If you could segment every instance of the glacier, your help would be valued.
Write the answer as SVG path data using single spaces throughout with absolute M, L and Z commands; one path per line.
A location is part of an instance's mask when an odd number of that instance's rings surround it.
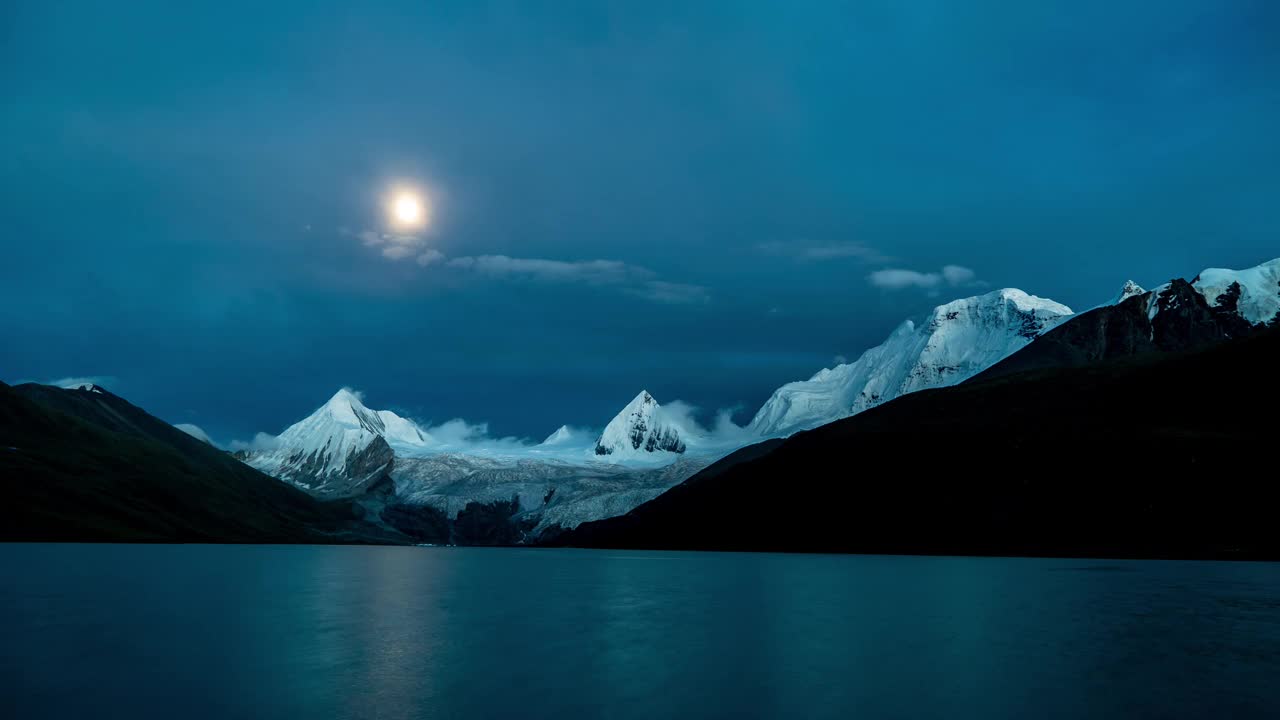
M 579 523 L 624 513 L 675 485 L 746 440 L 702 433 L 700 428 L 679 425 L 646 390 L 641 392 L 598 435 L 562 425 L 541 443 L 504 442 L 486 446 L 461 447 L 436 436 L 413 421 L 390 411 L 369 409 L 356 392 L 344 387 L 306 418 L 288 427 L 262 450 L 240 452 L 237 456 L 250 465 L 321 498 L 358 498 L 375 513 L 388 503 L 431 506 L 453 518 L 470 503 L 505 502 L 518 497 L 520 518 L 536 525 L 535 532 L 555 525 L 569 529 Z

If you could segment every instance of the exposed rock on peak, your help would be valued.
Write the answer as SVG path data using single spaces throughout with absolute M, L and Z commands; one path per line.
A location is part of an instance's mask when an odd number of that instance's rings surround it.
M 687 449 L 676 425 L 669 420 L 656 400 L 646 391 L 642 391 L 607 425 L 596 444 L 594 452 L 598 455 L 630 455 L 661 452 L 682 453 Z
M 1131 297 L 1145 294 L 1147 291 L 1133 280 L 1127 280 L 1116 297 L 1111 301 L 1110 305 L 1115 305 L 1126 300 Z

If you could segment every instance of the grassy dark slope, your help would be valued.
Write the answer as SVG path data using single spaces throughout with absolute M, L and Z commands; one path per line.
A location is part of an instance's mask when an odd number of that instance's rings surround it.
M 355 507 L 347 503 L 323 503 L 251 468 L 219 450 L 189 436 L 112 394 L 34 385 L 11 387 L 0 383 L 0 482 L 8 511 L 0 530 L 2 540 L 166 542 L 361 542 L 389 539 L 357 518 Z
M 969 554 L 1280 558 L 1278 475 L 1272 451 L 1280 421 L 1280 328 L 1205 350 L 1180 354 L 1150 354 L 1081 368 L 1034 371 L 905 396 L 871 411 L 795 436 L 760 457 L 716 473 L 703 472 L 623 517 L 586 524 L 558 539 L 561 544 L 594 547 Z

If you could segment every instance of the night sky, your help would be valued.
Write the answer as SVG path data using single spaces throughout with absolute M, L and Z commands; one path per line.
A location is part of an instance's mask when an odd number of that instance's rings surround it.
M 711 414 L 736 405 L 743 423 L 775 387 L 877 344 L 903 319 L 946 300 L 1009 285 L 1083 309 L 1107 300 L 1128 277 L 1149 285 L 1211 266 L 1244 267 L 1280 255 L 1280 6 L 1275 0 L 751 2 L 586 2 L 222 3 L 10 1 L 0 11 L 3 260 L 0 264 L 0 378 L 8 382 L 89 376 L 168 421 L 199 424 L 221 443 L 283 429 L 345 385 L 363 391 L 369 404 L 433 423 L 461 416 L 498 434 L 541 438 L 563 423 L 600 427 L 643 387 L 664 403 L 678 398 Z M 389 229 L 383 200 L 397 183 L 424 190 L 433 209 L 429 226 L 411 234 Z

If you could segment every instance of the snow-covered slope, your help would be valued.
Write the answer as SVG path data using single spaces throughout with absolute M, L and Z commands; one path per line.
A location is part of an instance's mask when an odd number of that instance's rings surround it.
M 389 472 L 394 459 L 393 448 L 407 450 L 426 448 L 431 442 L 430 437 L 410 421 L 389 411 L 374 411 L 364 406 L 356 393 L 344 388 L 308 417 L 288 428 L 276 438 L 271 449 L 247 454 L 244 459 L 251 466 L 323 497 L 340 497 L 362 493 Z
M 668 418 L 656 400 L 646 391 L 642 391 L 606 426 L 595 446 L 595 454 L 603 456 L 610 456 L 620 459 L 638 456 L 651 456 L 655 453 L 684 453 L 686 449 L 679 427 Z
M 1003 289 L 982 295 L 958 300 L 936 307 L 924 322 L 907 321 L 900 325 L 884 343 L 867 351 L 854 362 L 822 370 L 806 381 L 793 382 L 779 388 L 755 415 L 748 428 L 761 437 L 783 436 L 840 419 L 913 391 L 956 384 L 1008 356 L 1072 314 L 1071 309 L 1059 303 L 1030 295 L 1018 289 Z
M 575 438 L 575 433 L 566 425 L 562 425 L 541 443 L 544 446 L 562 446 L 574 442 Z
M 1219 268 L 1204 269 L 1192 283 L 1193 287 L 1202 294 L 1211 307 L 1218 303 L 1220 297 L 1232 291 L 1233 284 L 1238 284 L 1241 292 L 1236 300 L 1236 311 L 1251 324 L 1267 323 L 1277 318 L 1280 313 L 1280 257 L 1251 268 L 1239 271 Z

